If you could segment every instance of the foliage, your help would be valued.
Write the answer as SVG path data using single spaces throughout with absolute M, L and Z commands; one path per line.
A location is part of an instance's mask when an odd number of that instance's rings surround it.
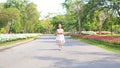
M 9 32 L 9 29 L 7 28 L 6 27 L 12 25 L 14 23 L 13 20 L 16 21 L 20 21 L 20 11 L 18 9 L 14 8 L 9 8 L 5 9 L 2 9 L 2 11 L 0 11 L 1 15 L 0 16 L 0 25 L 1 23 L 0 27 L 5 27 L 6 29 L 7 32 Z
M 64 4 L 63 2 L 62 5 L 65 9 L 66 7 L 66 14 L 62 15 L 63 14 L 56 15 L 48 20 L 46 17 L 47 20 L 39 20 L 40 14 L 37 10 L 37 8 L 35 4 L 26 0 L 7 0 L 6 3 L 0 3 L 0 28 L 5 28 L 6 32 L 21 33 L 19 32 L 26 33 L 41 32 L 46 33 L 50 33 L 51 31 L 54 33 L 56 31 L 58 22 L 59 23 L 62 23 L 63 27 L 63 29 L 67 32 L 77 32 L 81 33 L 81 31 L 100 31 L 98 32 L 105 31 L 111 31 L 111 35 L 114 33 L 120 33 L 120 1 L 118 0 L 65 0 Z M 100 16 L 102 13 L 105 18 L 101 22 L 100 17 Z M 48 23 L 43 23 L 43 22 L 47 22 Z M 101 18 L 103 18 L 102 16 Z M 47 27 L 48 26 L 50 27 Z
M 120 11 L 119 12 L 120 8 L 120 2 L 117 0 L 91 0 L 85 1 L 81 0 L 65 0 L 65 3 L 64 1 L 63 6 L 65 6 L 67 13 L 68 14 L 73 16 L 77 16 L 74 18 L 77 22 L 79 21 L 77 17 L 78 15 L 80 20 L 80 25 L 77 23 L 73 24 L 77 27 L 73 27 L 78 29 L 77 30 L 80 28 L 82 30 L 89 30 L 98 31 L 98 29 L 101 33 L 102 30 L 106 30 L 111 31 L 111 36 L 113 31 L 114 32 L 119 33 L 119 30 L 117 29 L 116 28 L 118 27 L 115 27 L 116 25 L 120 26 L 120 13 L 119 15 Z M 82 6 L 81 10 L 78 12 L 80 13 L 79 15 L 77 11 L 80 9 L 74 10 L 73 6 L 74 8 L 75 4 L 77 4 L 81 1 L 83 2 L 81 2 Z M 98 16 L 102 13 L 103 14 L 104 12 L 105 19 L 102 21 L 100 21 L 100 17 Z M 81 7 L 81 5 L 78 5 L 78 7 Z M 70 10 L 72 9 L 73 11 Z M 119 27 L 118 26 L 119 29 L 120 29 Z
M 25 25 L 24 29 L 25 27 L 25 32 L 30 32 L 28 33 L 34 32 L 35 24 L 38 22 L 39 18 L 39 12 L 38 12 L 36 7 L 35 4 L 31 3 L 30 3 L 25 7 L 27 7 L 26 10 L 26 14 L 27 18 L 26 16 L 27 21 L 26 21 Z
M 0 33 L 6 33 L 6 32 L 5 28 L 1 28 L 0 31 Z
M 7 0 L 6 3 L 2 4 L 0 2 L 0 7 L 2 6 L 2 8 L 0 8 L 0 24 L 0 28 L 5 28 L 7 32 L 18 33 L 22 32 L 26 33 L 30 32 L 29 33 L 35 32 L 34 29 L 37 22 L 38 24 L 39 18 L 39 11 L 38 13 L 37 8 L 35 4 L 31 2 L 28 2 L 28 0 Z
M 65 16 L 61 15 L 56 15 L 58 16 L 53 17 L 51 21 L 51 23 L 53 26 L 53 31 L 55 32 L 58 27 L 58 24 L 61 23 L 64 29 L 65 24 L 64 26 L 65 22 Z
M 63 6 L 66 8 L 67 14 L 68 16 L 71 16 L 72 19 L 71 22 L 73 22 L 76 27 L 74 27 L 76 29 L 75 31 L 77 30 L 79 33 L 81 33 L 82 29 L 81 27 L 82 27 L 82 22 L 81 21 L 82 19 L 81 19 L 81 15 L 83 14 L 81 13 L 82 12 L 83 6 L 84 4 L 82 0 L 65 0 L 65 2 L 63 3 Z M 71 19 L 68 17 L 68 19 Z M 71 26 L 71 25 L 68 25 Z M 67 18 L 67 17 L 66 18 Z M 73 19 L 74 19 L 74 20 Z M 71 24 L 71 23 L 70 24 Z M 73 27 L 72 28 L 73 28 Z
M 34 26 L 36 26 L 35 31 L 35 32 L 46 33 L 51 33 L 52 31 L 53 25 L 51 23 L 51 19 L 47 18 L 45 20 L 41 20 Z

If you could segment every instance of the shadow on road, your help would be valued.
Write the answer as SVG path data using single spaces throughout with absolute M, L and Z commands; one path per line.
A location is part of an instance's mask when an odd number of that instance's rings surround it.
M 84 45 L 86 44 L 83 42 L 79 42 L 70 38 L 70 36 L 65 36 L 65 41 L 66 41 L 64 45 L 65 46 L 85 46 L 89 44 Z M 46 43 L 57 43 L 56 38 L 55 36 L 50 37 L 52 36 L 47 36 L 45 37 L 37 38 L 33 39 L 35 40 Z
M 47 62 L 48 61 L 53 61 L 54 63 L 54 65 L 50 68 L 119 68 L 120 67 L 119 63 L 120 65 L 120 63 L 110 61 L 114 59 L 112 58 L 108 58 L 110 57 L 101 59 L 98 60 L 88 61 L 79 61 L 75 59 L 61 58 L 54 57 L 48 56 L 35 56 L 34 58 L 39 60 L 43 60 Z
M 37 49 L 40 51 L 58 51 L 60 49 Z

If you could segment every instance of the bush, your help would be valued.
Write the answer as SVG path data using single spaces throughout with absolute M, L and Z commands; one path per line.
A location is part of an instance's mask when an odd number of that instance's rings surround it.
M 106 31 L 101 31 L 101 34 L 110 34 L 112 32 Z M 99 31 L 95 32 L 98 34 L 99 34 Z
M 39 36 L 41 36 L 41 34 L 0 34 L 0 43 L 5 43 L 6 42 L 18 40 L 23 39 L 31 38 Z
M 96 35 L 96 32 L 92 31 L 82 31 L 81 33 L 85 35 Z
M 5 28 L 1 28 L 0 31 L 0 33 L 6 33 L 6 29 Z

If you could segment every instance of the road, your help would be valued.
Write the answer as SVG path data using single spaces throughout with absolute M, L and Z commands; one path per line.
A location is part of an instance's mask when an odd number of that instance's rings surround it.
M 95 46 L 93 46 L 89 44 L 75 40 L 71 39 L 67 35 L 66 39 L 66 43 L 65 43 L 63 48 L 60 52 L 58 49 L 57 44 L 55 40 L 55 36 L 51 35 L 45 35 L 40 38 L 34 39 L 35 40 L 30 42 L 11 48 L 6 50 L 0 51 L 0 68 L 120 68 L 120 55 L 113 53 Z

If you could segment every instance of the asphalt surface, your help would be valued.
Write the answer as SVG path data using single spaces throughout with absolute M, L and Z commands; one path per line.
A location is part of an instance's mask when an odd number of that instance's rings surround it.
M 62 50 L 60 51 L 58 48 L 55 38 L 55 36 L 51 35 L 45 35 L 40 38 L 37 38 L 30 42 L 23 44 L 20 45 L 12 48 L 0 51 L 0 68 L 120 68 L 120 55 L 113 53 L 108 51 L 86 43 L 71 39 L 69 38 L 71 37 L 66 36 L 66 43 L 64 45 Z

